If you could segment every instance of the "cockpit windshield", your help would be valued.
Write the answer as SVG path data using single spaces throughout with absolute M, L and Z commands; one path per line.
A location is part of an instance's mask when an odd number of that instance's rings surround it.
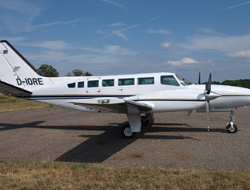
M 180 82 L 183 86 L 191 85 L 194 84 L 187 79 L 185 79 L 185 78 L 181 76 L 176 74 L 176 76 Z

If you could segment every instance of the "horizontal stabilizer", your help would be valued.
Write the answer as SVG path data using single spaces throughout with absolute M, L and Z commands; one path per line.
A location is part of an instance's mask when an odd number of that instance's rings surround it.
M 2 81 L 0 81 L 0 93 L 3 93 L 5 95 L 9 95 L 17 97 L 21 97 L 28 96 L 32 95 L 32 92 L 19 88 L 9 84 Z

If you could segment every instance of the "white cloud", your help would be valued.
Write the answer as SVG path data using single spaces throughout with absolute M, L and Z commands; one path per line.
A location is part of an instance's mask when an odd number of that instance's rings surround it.
M 1 13 L 2 13 L 0 20 L 2 20 L 5 26 L 10 32 L 15 33 L 24 32 L 29 31 L 29 29 L 32 24 L 32 23 L 39 15 L 43 10 L 40 6 L 33 4 L 27 2 L 22 0 L 16 0 L 8 1 L 0 0 L 0 9 L 2 9 Z
M 117 27 L 126 25 L 126 24 L 119 22 L 115 23 L 114 23 L 108 26 L 114 27 Z
M 228 7 L 222 10 L 227 10 L 232 9 L 238 7 L 243 6 L 250 3 L 250 1 L 249 1 L 236 5 L 229 7 Z
M 123 48 L 119 47 L 121 46 L 112 45 L 108 45 L 110 46 L 106 46 L 106 48 L 104 52 L 108 53 L 109 54 L 124 55 L 134 55 L 138 54 L 137 52 L 133 52 L 128 50 L 129 49 Z
M 199 31 L 203 33 L 210 34 L 216 34 L 219 33 L 214 30 L 209 28 L 198 28 L 198 32 Z
M 44 41 L 46 42 L 42 42 L 38 43 L 36 42 L 29 45 L 30 46 L 43 48 L 55 50 L 62 50 L 66 49 L 70 47 L 69 44 L 65 43 L 67 42 L 59 41 Z
M 19 42 L 26 40 L 26 38 L 24 37 L 5 37 L 1 36 L 0 39 L 6 40 L 10 42 L 10 43 Z
M 106 46 L 102 49 L 90 47 L 87 48 L 85 47 L 81 49 L 91 52 L 95 52 L 103 54 L 107 54 L 120 55 L 135 55 L 139 53 L 137 52 L 128 50 L 128 49 L 120 47 L 121 46 L 113 45 L 108 45 Z
M 170 42 L 166 42 L 162 44 L 161 43 L 161 47 L 166 48 L 168 48 L 172 46 L 172 43 Z
M 148 33 L 157 34 L 166 34 L 164 35 L 169 34 L 170 34 L 170 31 L 169 31 L 162 29 L 155 30 L 153 29 L 148 29 L 147 33 L 148 31 Z
M 67 42 L 61 41 L 46 41 L 42 42 L 24 43 L 23 42 L 17 43 L 20 45 L 26 46 L 33 47 L 43 48 L 51 50 L 62 50 L 71 49 L 83 50 L 87 51 L 92 52 L 103 54 L 123 55 L 134 55 L 138 54 L 138 52 L 132 51 L 129 50 L 120 46 L 114 45 L 107 45 L 103 47 L 105 48 L 86 47 L 80 47 L 82 46 L 77 47 L 73 47 L 69 44 Z M 22 38 L 18 39 L 15 40 L 23 40 Z
M 45 42 L 41 42 L 25 43 L 17 43 L 20 45 L 32 47 L 36 47 L 48 49 L 55 50 L 59 50 L 72 49 L 68 43 L 61 41 L 43 41 Z
M 125 6 L 116 2 L 109 0 L 100 0 L 102 1 L 109 4 L 122 8 L 127 8 Z
M 126 42 L 128 39 L 121 31 L 117 30 L 115 31 L 114 31 L 111 33 L 118 37 L 124 39 Z
M 231 53 L 241 51 L 245 49 L 249 49 L 250 47 L 250 34 L 246 34 L 248 35 L 236 36 L 198 36 L 190 37 L 188 42 L 185 44 L 180 44 L 180 46 L 187 49 L 198 50 L 218 50 L 224 52 Z
M 117 35 L 115 36 L 125 39 L 123 40 L 128 40 L 128 38 L 122 33 L 124 32 L 131 29 L 136 28 L 143 25 L 147 24 L 154 21 L 155 20 L 157 19 L 155 18 L 153 18 L 145 22 L 141 23 L 126 27 L 126 28 L 120 30 L 114 31 L 113 31 L 110 33 L 102 37 L 96 39 L 91 42 L 94 42 L 110 37 L 114 35 Z
M 105 35 L 107 34 L 103 31 L 99 30 L 95 33 Z
M 198 64 L 199 62 L 191 58 L 185 57 L 187 58 L 182 58 L 181 60 L 175 61 L 170 60 L 162 64 L 163 65 L 171 65 L 177 67 L 183 66 L 187 66 L 195 64 Z
M 250 58 L 250 49 L 246 50 L 240 51 L 229 55 L 232 57 L 236 57 L 235 58 L 239 57 L 246 58 Z
M 10 1 L 0 0 L 0 8 L 7 10 L 8 10 L 21 13 L 23 14 L 32 15 L 37 15 L 41 10 L 41 8 L 33 4 L 26 2 L 22 0 L 12 0 Z
M 72 55 L 61 52 L 55 51 L 49 51 L 42 54 L 38 55 L 33 54 L 28 56 L 30 60 L 42 62 L 49 62 L 51 61 L 57 63 L 67 62 L 68 63 L 72 63 L 93 64 L 97 64 L 114 63 L 118 62 L 118 59 L 113 57 L 114 56 L 100 55 L 86 54 L 82 54 Z
M 80 19 L 74 19 L 76 20 L 68 21 L 59 21 L 48 23 L 43 24 L 39 25 L 35 25 L 31 26 L 28 27 L 27 30 L 32 31 L 37 30 L 37 29 L 51 26 L 58 25 L 68 25 L 73 24 L 80 21 Z
M 34 25 L 32 24 L 35 19 L 41 14 L 41 12 L 45 10 L 46 9 L 42 8 L 41 2 L 34 1 L 35 3 L 39 3 L 39 5 L 33 3 L 28 3 L 27 1 L 19 0 L 14 0 L 8 1 L 0 0 L 0 8 L 2 15 L 0 18 L 0 21 L 2 21 L 7 29 L 12 33 L 29 32 L 42 28 L 57 25 L 67 25 L 75 23 L 80 21 L 80 19 L 76 19 L 69 21 L 57 21 L 38 25 Z

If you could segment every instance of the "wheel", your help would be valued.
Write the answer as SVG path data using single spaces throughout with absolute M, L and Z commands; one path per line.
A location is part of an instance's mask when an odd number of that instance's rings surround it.
M 133 133 L 132 131 L 129 124 L 127 124 L 123 126 L 121 132 L 122 136 L 127 139 L 132 139 L 135 135 L 134 131 Z
M 142 127 L 147 127 L 149 124 L 149 119 L 145 116 L 141 116 L 141 119 Z
M 226 129 L 228 133 L 236 133 L 238 130 L 238 128 L 236 124 L 235 125 L 234 123 L 232 128 L 230 123 L 229 122 L 226 126 Z

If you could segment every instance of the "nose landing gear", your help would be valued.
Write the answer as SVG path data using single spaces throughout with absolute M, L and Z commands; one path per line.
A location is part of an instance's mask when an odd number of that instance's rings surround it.
M 234 114 L 234 110 L 231 110 L 230 113 L 230 120 L 232 120 L 228 123 L 227 123 L 226 127 L 226 131 L 229 133 L 236 133 L 238 130 L 238 128 L 236 124 L 234 124 L 234 117 L 235 119 Z

